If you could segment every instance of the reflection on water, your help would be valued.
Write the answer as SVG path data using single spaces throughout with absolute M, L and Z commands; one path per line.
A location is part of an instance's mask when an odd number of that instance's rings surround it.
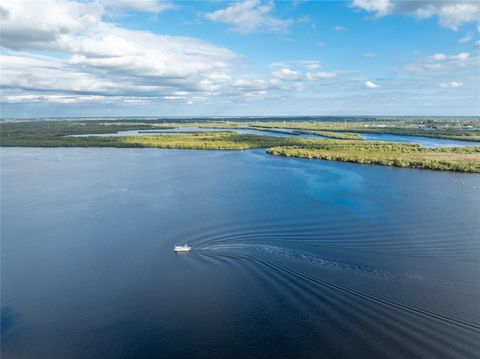
M 401 357 L 476 357 L 480 350 L 480 281 L 478 275 L 480 260 L 480 175 L 474 175 L 270 157 L 260 150 L 235 152 L 140 149 L 53 149 L 2 148 L 2 308 L 9 308 L 2 316 L 2 358 L 235 357 Z M 187 242 L 193 249 L 190 254 L 174 255 L 172 246 Z

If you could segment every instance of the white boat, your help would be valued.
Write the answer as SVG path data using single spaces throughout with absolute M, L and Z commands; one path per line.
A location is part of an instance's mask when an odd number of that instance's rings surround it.
M 188 244 L 184 244 L 186 245 L 181 246 L 183 245 L 178 246 L 177 244 L 174 248 L 174 252 L 176 253 L 181 252 L 187 252 L 191 251 L 191 247 L 188 246 Z

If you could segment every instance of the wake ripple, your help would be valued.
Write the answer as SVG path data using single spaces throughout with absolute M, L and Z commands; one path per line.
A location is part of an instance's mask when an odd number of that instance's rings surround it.
M 244 244 L 220 244 L 202 247 L 196 250 L 201 252 L 206 251 L 216 251 L 229 252 L 232 250 L 250 250 L 261 251 L 269 255 L 286 257 L 290 259 L 314 265 L 323 269 L 346 272 L 351 272 L 383 280 L 412 282 L 419 285 L 428 285 L 446 289 L 455 290 L 458 286 L 456 282 L 441 280 L 416 274 L 401 274 L 388 271 L 370 266 L 340 262 L 315 256 L 291 249 L 275 246 L 263 244 Z M 469 294 L 477 294 L 474 288 L 470 288 Z
M 283 248 L 266 245 L 231 244 L 229 245 L 218 245 L 202 248 L 200 254 L 243 262 L 247 271 L 252 273 L 251 277 L 258 279 L 269 292 L 273 302 L 263 304 L 273 311 L 282 311 L 289 321 L 300 322 L 307 327 L 313 341 L 324 338 L 324 343 L 338 354 L 342 349 L 334 345 L 336 338 L 347 336 L 353 342 L 358 342 L 360 347 L 355 349 L 356 355 L 362 354 L 371 357 L 475 357 L 480 351 L 480 324 L 443 313 L 438 313 L 428 309 L 370 293 L 317 277 L 286 265 L 282 262 L 278 262 L 278 256 L 304 260 L 311 263 L 329 268 L 345 268 L 345 264 L 319 258 L 311 257 Z M 382 277 L 395 275 L 387 272 L 375 270 Z M 353 353 L 342 353 L 349 356 Z M 369 274 L 373 271 L 367 270 Z

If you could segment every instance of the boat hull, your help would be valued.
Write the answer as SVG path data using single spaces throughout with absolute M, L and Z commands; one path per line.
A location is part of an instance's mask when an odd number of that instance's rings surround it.
M 191 247 L 185 246 L 175 246 L 174 248 L 174 252 L 176 253 L 189 252 L 191 251 Z

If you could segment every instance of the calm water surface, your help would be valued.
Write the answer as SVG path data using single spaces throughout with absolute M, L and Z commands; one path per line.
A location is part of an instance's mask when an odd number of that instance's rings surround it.
M 419 136 L 410 136 L 387 134 L 381 134 L 359 133 L 363 138 L 368 141 L 375 141 L 398 142 L 415 143 L 420 145 L 423 147 L 435 148 L 438 147 L 455 147 L 476 146 L 480 146 L 480 142 L 472 141 L 466 141 L 445 139 L 425 137 Z
M 298 135 L 278 132 L 257 130 L 246 128 L 212 128 L 190 127 L 178 127 L 180 128 L 161 130 L 163 129 L 151 130 L 137 130 L 119 131 L 114 133 L 100 134 L 92 134 L 70 135 L 67 137 L 87 137 L 91 136 L 98 137 L 114 137 L 137 136 L 148 136 L 169 135 L 173 135 L 181 133 L 202 132 L 232 132 L 242 134 L 258 135 L 276 137 L 291 137 L 314 138 L 324 138 L 323 136 L 304 134 Z M 288 132 L 292 132 L 285 129 L 273 129 Z
M 470 358 L 480 356 L 480 175 L 451 173 L 271 157 L 260 150 L 237 152 L 142 149 L 1 148 L 1 192 L 2 358 L 244 358 L 261 357 L 282 358 L 359 357 L 380 358 Z M 190 254 L 174 255 L 172 246 L 186 242 L 194 248 Z

